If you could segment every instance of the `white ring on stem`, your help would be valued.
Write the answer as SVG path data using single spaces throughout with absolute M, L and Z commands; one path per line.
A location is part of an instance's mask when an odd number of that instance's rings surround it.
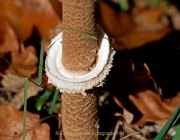
M 75 73 L 67 71 L 63 65 L 62 60 L 62 32 L 61 32 L 53 39 L 52 40 L 46 58 L 46 67 L 45 65 L 46 74 L 48 77 L 48 83 L 51 83 L 63 92 L 72 93 L 85 93 L 85 90 L 92 89 L 94 86 L 99 87 L 97 86 L 102 86 L 103 82 L 103 81 L 108 73 L 109 73 L 110 69 L 112 66 L 113 54 L 114 56 L 115 52 L 112 48 L 111 50 L 110 47 L 107 35 L 105 34 L 98 52 L 97 62 L 93 69 L 89 72 L 84 74 Z

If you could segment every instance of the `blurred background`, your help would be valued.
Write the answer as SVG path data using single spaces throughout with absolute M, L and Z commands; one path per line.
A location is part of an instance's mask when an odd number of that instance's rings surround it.
M 109 35 L 112 46 L 117 51 L 113 62 L 113 66 L 110 73 L 107 78 L 104 86 L 98 89 L 100 96 L 99 102 L 100 116 L 100 132 L 113 132 L 114 135 L 100 135 L 100 139 L 119 139 L 132 133 L 135 134 L 126 139 L 141 140 L 148 140 L 153 139 L 170 116 L 180 104 L 180 10 L 180 1 L 176 0 L 96 0 L 95 15 L 97 24 Z M 61 30 L 60 26 L 62 23 L 62 5 L 61 0 L 8 0 L 4 1 L 0 0 L 0 113 L 0 120 L 5 123 L 0 124 L 0 139 L 5 140 L 9 138 L 19 137 L 21 133 L 19 128 L 13 124 L 23 125 L 18 121 L 23 121 L 22 111 L 24 94 L 24 77 L 29 77 L 28 92 L 28 110 L 30 114 L 27 115 L 30 132 L 29 138 L 39 140 L 39 135 L 48 139 L 49 137 L 54 140 L 59 139 L 64 139 L 61 133 L 61 100 L 60 96 L 56 101 L 52 112 L 49 111 L 54 95 L 55 89 L 52 85 L 48 84 L 46 75 L 43 72 L 43 83 L 40 87 L 37 84 L 39 59 L 40 57 L 41 42 L 44 38 L 44 55 L 46 56 L 47 50 L 51 39 Z M 177 129 L 173 127 L 164 138 L 168 140 L 172 139 Z M 46 122 L 47 126 L 42 122 Z M 178 121 L 176 126 L 179 126 Z

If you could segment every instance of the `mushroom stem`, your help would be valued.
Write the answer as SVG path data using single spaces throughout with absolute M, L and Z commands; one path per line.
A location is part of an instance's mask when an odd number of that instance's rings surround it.
M 66 140 L 94 140 L 98 139 L 97 131 L 98 131 L 97 125 L 98 117 L 97 113 L 98 103 L 98 97 L 96 91 L 92 89 L 92 92 L 86 94 L 86 96 L 79 93 L 75 94 L 65 93 L 62 94 L 62 119 L 63 133 Z M 96 58 L 98 50 L 97 40 L 93 39 L 89 37 L 76 32 L 71 31 L 67 30 L 63 30 L 62 51 L 62 62 L 66 70 L 80 74 L 89 72 L 91 68 L 93 68 L 96 63 Z M 71 28 L 92 34 L 97 36 L 94 15 L 94 0 L 63 0 L 63 25 Z
M 63 134 L 66 140 L 97 140 L 98 138 L 98 117 L 97 113 L 98 113 L 98 96 L 94 91 L 90 93 L 89 93 L 85 96 L 81 94 L 75 94 L 63 93 L 62 96 L 62 118 Z
M 98 50 L 97 40 L 94 39 L 80 33 L 67 30 L 63 30 L 63 39 L 62 44 L 63 42 L 62 59 L 63 63 L 67 70 L 75 72 L 78 73 L 85 73 L 89 72 L 91 68 L 95 65 L 96 61 L 96 57 Z M 63 3 L 63 25 L 74 29 L 89 33 L 94 35 L 97 36 L 95 20 L 94 15 L 94 0 L 64 0 Z

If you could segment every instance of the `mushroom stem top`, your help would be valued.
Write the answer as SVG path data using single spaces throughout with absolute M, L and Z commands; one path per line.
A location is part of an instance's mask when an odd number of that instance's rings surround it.
M 64 30 L 63 33 L 63 38 L 62 45 L 63 43 L 62 56 L 62 60 L 64 67 L 68 70 L 72 72 L 79 73 L 86 73 L 90 71 L 90 69 L 92 69 L 96 63 L 96 58 L 98 50 L 97 40 L 94 39 L 80 33 L 68 30 Z M 92 34 L 95 36 L 97 36 L 95 20 L 94 15 L 94 0 L 64 0 L 63 3 L 63 25 L 83 32 L 87 32 L 88 34 Z

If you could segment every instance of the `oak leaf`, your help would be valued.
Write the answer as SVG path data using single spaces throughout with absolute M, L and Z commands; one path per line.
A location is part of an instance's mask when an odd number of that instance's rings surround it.
M 147 43 L 158 40 L 164 37 L 165 35 L 171 31 L 168 20 L 166 17 L 166 13 L 161 9 L 153 9 L 135 10 L 128 14 L 117 10 L 118 9 L 112 6 L 112 5 L 101 0 L 98 0 L 98 5 L 97 16 L 97 20 L 106 33 L 110 35 L 113 38 L 114 42 L 112 46 L 114 48 L 119 50 L 126 49 L 130 49 L 139 47 Z
M 151 90 L 145 90 L 147 91 L 140 92 L 134 95 L 129 95 L 128 97 L 130 100 L 142 114 L 142 116 L 137 122 L 133 123 L 132 124 L 132 119 L 125 118 L 126 122 L 133 126 L 139 125 L 143 125 L 147 122 L 152 122 L 161 124 L 165 123 L 176 109 L 180 104 L 180 95 L 178 95 L 172 98 L 166 99 L 161 99 L 161 97 L 157 94 Z M 133 113 L 132 115 L 132 112 L 127 112 L 126 108 L 124 108 L 124 106 L 115 96 L 115 101 L 117 104 L 119 106 L 125 109 L 126 113 L 127 115 L 128 113 L 135 117 Z
M 23 123 L 23 111 L 19 111 L 10 106 L 6 105 L 0 105 L 0 123 L 1 121 L 0 128 L 0 139 L 3 140 L 20 140 L 22 139 Z M 27 112 L 26 121 L 26 139 L 31 140 L 50 140 L 50 129 L 48 125 L 44 123 L 43 124 L 37 123 L 41 121 L 40 120 L 38 115 Z
M 24 41 L 28 39 L 32 34 L 32 32 L 33 28 L 37 28 L 40 35 L 43 36 L 47 33 L 49 29 L 54 28 L 55 28 L 58 23 L 60 20 L 54 11 L 49 1 L 47 0 L 17 0 L 11 1 L 13 0 L 8 0 L 5 2 L 1 1 L 0 4 L 0 10 L 3 15 L 13 28 L 18 38 L 22 41 Z
M 6 74 L 1 74 L 2 79 L 1 82 L 2 88 L 1 86 L 0 91 L 5 91 L 5 95 L 4 99 L 3 96 L 1 97 L 0 98 L 1 99 L 0 102 L 5 103 L 3 102 L 8 102 L 9 105 L 11 105 L 17 109 L 21 109 L 19 108 L 23 105 L 24 91 L 24 78 L 14 73 L 8 73 Z M 28 84 L 28 97 L 26 98 L 29 98 L 33 96 L 36 96 L 39 92 L 43 90 L 42 88 L 29 81 Z M 30 80 L 35 82 L 38 80 L 36 79 L 32 79 Z
M 26 48 L 25 49 L 23 45 L 22 44 L 21 51 L 17 52 L 12 52 L 12 64 L 18 74 L 25 76 L 29 76 L 28 77 L 35 73 L 37 70 L 37 66 L 36 66 L 38 62 L 38 58 L 37 57 L 35 48 L 33 46 L 29 46 Z
M 3 17 L 3 16 L 0 15 L 0 24 L 1 22 L 0 31 L 0 53 L 4 53 L 3 54 L 8 52 L 17 51 L 19 47 L 17 39 L 15 34 L 13 30 L 8 23 Z

